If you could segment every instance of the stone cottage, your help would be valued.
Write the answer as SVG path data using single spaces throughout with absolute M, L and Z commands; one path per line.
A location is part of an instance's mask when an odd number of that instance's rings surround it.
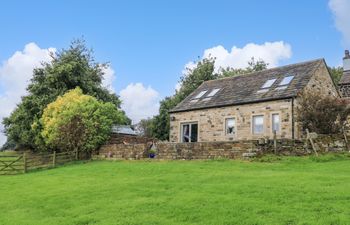
M 220 141 L 249 140 L 263 138 L 272 138 L 275 131 L 278 138 L 297 139 L 301 137 L 301 130 L 296 121 L 295 108 L 297 104 L 299 94 L 308 89 L 318 91 L 322 94 L 340 97 L 339 93 L 331 77 L 324 59 L 319 59 L 310 61 L 274 68 L 248 74 L 215 80 L 205 82 L 174 108 L 170 111 L 170 142 L 203 142 Z M 350 87 L 350 70 L 349 72 L 349 79 L 343 77 L 342 81 Z

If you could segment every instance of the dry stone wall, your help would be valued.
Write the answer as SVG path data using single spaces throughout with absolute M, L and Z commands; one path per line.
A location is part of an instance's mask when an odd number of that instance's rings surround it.
M 153 142 L 155 140 L 154 138 L 150 138 L 139 136 L 130 135 L 120 134 L 112 134 L 107 144 L 141 144 L 149 142 Z
M 183 159 L 187 160 L 198 159 L 217 159 L 221 158 L 232 159 L 242 159 L 251 156 L 259 156 L 270 153 L 275 153 L 273 140 L 263 139 L 250 141 L 232 141 L 210 142 L 182 143 L 156 143 L 156 159 L 169 160 L 179 160 Z M 152 146 L 149 144 L 107 144 L 101 147 L 99 151 L 92 157 L 98 159 L 123 160 L 121 159 L 132 160 L 136 160 L 148 158 L 148 151 Z M 303 155 L 314 154 L 310 144 L 305 140 L 278 139 L 277 142 L 277 147 L 276 152 L 280 155 L 294 155 L 299 156 Z M 323 135 L 319 135 L 314 141 L 318 152 L 332 152 L 349 151 L 348 147 L 345 141 L 344 136 L 340 135 L 327 136 Z

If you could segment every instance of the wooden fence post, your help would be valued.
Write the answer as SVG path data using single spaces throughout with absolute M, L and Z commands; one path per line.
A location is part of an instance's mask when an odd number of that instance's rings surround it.
M 349 147 L 347 137 L 345 126 L 343 124 L 342 130 L 345 142 L 345 146 L 347 151 L 349 151 Z
M 56 165 L 56 151 L 54 151 L 53 154 L 53 161 L 52 164 L 53 162 L 53 167 L 57 166 Z
M 315 153 L 316 156 L 318 156 L 318 155 L 315 145 L 308 129 L 306 129 L 307 137 L 309 140 L 311 144 L 312 148 Z
M 24 151 L 23 156 L 23 172 L 26 173 L 27 171 L 27 163 L 26 154 Z
M 274 154 L 277 155 L 277 137 L 276 130 L 273 131 L 273 136 L 274 150 Z

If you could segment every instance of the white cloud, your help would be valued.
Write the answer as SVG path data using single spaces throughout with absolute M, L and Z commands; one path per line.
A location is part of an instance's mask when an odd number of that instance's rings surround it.
M 56 49 L 54 48 L 42 49 L 36 44 L 32 43 L 26 44 L 23 50 L 15 52 L 10 58 L 4 61 L 0 67 L 0 120 L 2 121 L 3 117 L 8 116 L 15 107 L 17 103 L 19 103 L 22 96 L 26 94 L 26 88 L 32 76 L 32 72 L 35 67 L 40 67 L 42 62 L 47 62 L 51 60 L 50 53 L 51 52 L 55 53 Z M 6 140 L 6 138 L 1 132 L 0 137 L 0 147 Z M 3 130 L 3 126 L 0 124 L 0 130 Z
M 102 82 L 102 85 L 107 88 L 110 92 L 115 93 L 115 90 L 113 86 L 113 81 L 114 81 L 116 77 L 115 72 L 112 68 L 113 67 L 109 66 L 103 70 L 104 74 L 104 75 L 103 79 L 104 78 Z
M 234 46 L 231 49 L 231 51 L 227 50 L 221 45 L 208 49 L 204 50 L 203 58 L 208 58 L 209 56 L 217 58 L 215 65 L 216 69 L 229 67 L 236 68 L 244 68 L 248 66 L 247 62 L 251 60 L 252 56 L 256 59 L 261 59 L 268 63 L 270 67 L 274 67 L 278 65 L 281 60 L 287 59 L 291 57 L 292 53 L 290 45 L 281 41 L 277 42 L 266 42 L 262 45 L 250 43 L 241 48 Z
M 154 115 L 158 114 L 159 104 L 159 93 L 151 87 L 149 85 L 146 89 L 142 83 L 130 83 L 125 89 L 121 90 L 119 94 L 122 101 L 122 108 L 131 119 L 134 124 L 139 122 L 141 119 L 145 119 Z
M 329 2 L 329 6 L 334 16 L 335 24 L 337 29 L 342 33 L 345 45 L 350 46 L 350 1 L 348 0 L 330 0 Z
M 231 50 L 227 50 L 221 45 L 204 50 L 202 58 L 207 58 L 212 57 L 216 58 L 215 63 L 215 69 L 217 72 L 221 68 L 225 68 L 229 67 L 236 68 L 246 68 L 248 65 L 248 63 L 253 56 L 257 61 L 261 59 L 268 63 L 269 68 L 278 66 L 282 60 L 289 59 L 292 54 L 291 46 L 289 44 L 282 41 L 275 42 L 266 42 L 263 44 L 248 43 L 242 48 L 235 46 L 232 47 Z M 196 67 L 196 63 L 191 61 L 186 64 L 182 72 L 185 76 L 187 72 L 186 68 L 192 69 Z M 175 86 L 175 90 L 179 90 L 181 86 L 181 83 L 177 83 Z

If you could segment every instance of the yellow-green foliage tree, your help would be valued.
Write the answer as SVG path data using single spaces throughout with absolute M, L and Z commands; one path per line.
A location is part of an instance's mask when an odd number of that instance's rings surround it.
M 43 116 L 40 120 L 42 128 L 41 134 L 48 148 L 48 149 L 62 151 L 81 151 L 90 152 L 98 147 L 106 141 L 110 133 L 112 124 L 117 123 L 119 124 L 124 122 L 125 117 L 121 111 L 118 111 L 114 104 L 102 102 L 93 97 L 88 95 L 84 95 L 81 89 L 79 87 L 67 92 L 62 96 L 58 97 L 55 101 L 49 104 L 44 110 Z M 36 126 L 37 124 L 32 125 Z

